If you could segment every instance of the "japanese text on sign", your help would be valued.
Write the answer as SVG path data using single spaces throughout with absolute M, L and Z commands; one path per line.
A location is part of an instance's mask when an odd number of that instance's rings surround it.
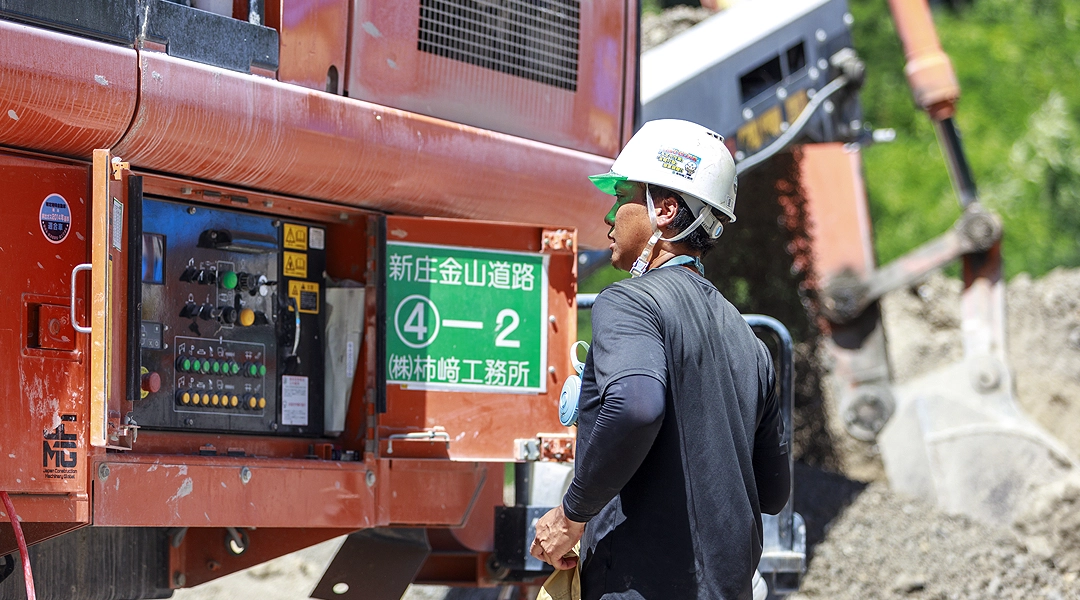
M 386 256 L 387 298 L 387 382 L 412 388 L 449 389 L 501 392 L 543 392 L 546 388 L 546 344 L 547 256 L 539 254 L 491 251 L 467 248 L 388 242 Z

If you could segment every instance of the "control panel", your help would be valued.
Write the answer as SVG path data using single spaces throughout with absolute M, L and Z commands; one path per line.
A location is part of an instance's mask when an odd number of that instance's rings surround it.
M 264 433 L 276 435 L 317 435 L 323 432 L 323 274 L 325 263 L 325 230 L 320 226 L 259 215 L 153 199 L 143 199 L 142 212 L 140 293 L 135 296 L 141 304 L 140 356 L 141 390 L 132 416 L 142 428 Z

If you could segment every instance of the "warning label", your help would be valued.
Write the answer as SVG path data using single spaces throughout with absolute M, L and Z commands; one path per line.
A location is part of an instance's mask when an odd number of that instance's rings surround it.
M 304 426 L 308 425 L 308 378 L 301 376 L 282 376 L 282 416 L 281 421 L 283 425 Z
M 299 281 L 290 281 L 288 284 L 288 296 L 294 298 L 301 313 L 306 313 L 317 314 L 319 311 L 319 284 L 315 282 Z
M 284 239 L 283 246 L 288 249 L 303 250 L 308 250 L 308 230 L 307 226 L 291 224 L 284 224 Z
M 283 252 L 283 258 L 284 264 L 283 269 L 283 273 L 286 277 L 306 279 L 307 275 L 307 258 L 306 254 L 293 252 Z

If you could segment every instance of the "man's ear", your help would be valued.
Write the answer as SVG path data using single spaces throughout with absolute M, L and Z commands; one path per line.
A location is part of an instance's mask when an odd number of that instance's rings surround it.
M 670 226 L 677 215 L 679 206 L 677 200 L 672 197 L 668 197 L 655 204 L 657 219 L 657 227 L 664 228 Z

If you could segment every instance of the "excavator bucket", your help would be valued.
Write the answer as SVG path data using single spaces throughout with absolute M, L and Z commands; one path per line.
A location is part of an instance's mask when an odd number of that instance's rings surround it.
M 1012 523 L 1024 507 L 1026 498 L 1034 489 L 1062 478 L 1076 465 L 1076 460 L 1063 445 L 1023 413 L 1014 400 L 1008 369 L 995 358 L 985 356 L 954 363 L 896 388 L 897 410 L 877 438 L 889 482 L 894 489 L 929 501 L 950 512 L 966 514 L 989 522 Z

